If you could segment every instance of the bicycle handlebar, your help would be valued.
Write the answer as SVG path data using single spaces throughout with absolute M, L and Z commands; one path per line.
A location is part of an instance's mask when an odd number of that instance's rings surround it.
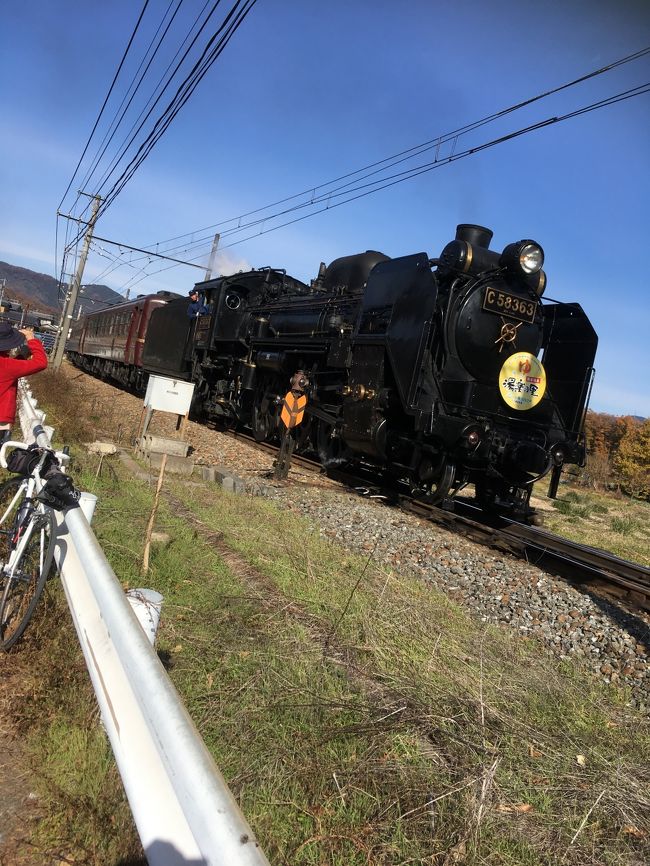
M 28 450 L 30 446 L 22 442 L 7 440 L 0 447 L 0 466 L 4 469 L 8 469 L 6 457 L 8 448 L 16 448 L 24 450 Z M 62 468 L 68 465 L 71 456 L 63 451 L 57 451 L 51 450 Z M 50 450 L 52 449 L 45 449 L 38 445 L 40 451 Z

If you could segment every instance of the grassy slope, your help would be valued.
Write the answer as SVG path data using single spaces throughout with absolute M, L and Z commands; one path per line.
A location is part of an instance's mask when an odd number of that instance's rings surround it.
M 606 492 L 598 492 L 562 486 L 555 502 L 548 501 L 553 510 L 547 513 L 545 528 L 562 536 L 591 546 L 608 550 L 622 558 L 650 566 L 650 503 L 636 500 Z
M 175 500 L 162 506 L 157 528 L 169 533 L 170 545 L 154 549 L 148 583 L 166 596 L 158 646 L 190 711 L 274 864 L 366 864 L 437 863 L 525 864 L 566 863 L 640 864 L 648 860 L 648 720 L 624 709 L 624 696 L 599 686 L 575 668 L 547 659 L 536 644 L 473 622 L 462 611 L 422 583 L 384 570 L 380 563 L 350 555 L 324 539 L 305 521 L 262 500 L 229 496 L 216 489 L 169 483 Z M 12 711 L 21 721 L 39 778 L 43 817 L 33 840 L 45 863 L 55 850 L 77 863 L 112 864 L 137 850 L 124 805 L 69 628 L 52 630 L 52 622 L 64 621 L 64 603 L 52 588 L 49 612 L 14 659 L 34 672 Z M 116 571 L 128 585 L 140 585 L 142 540 L 153 491 L 122 476 L 84 474 L 83 485 L 101 496 L 94 528 Z

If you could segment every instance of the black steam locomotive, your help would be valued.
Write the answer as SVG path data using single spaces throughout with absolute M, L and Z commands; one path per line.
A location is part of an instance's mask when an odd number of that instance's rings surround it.
M 584 462 L 582 427 L 598 337 L 578 304 L 541 303 L 546 280 L 541 247 L 530 239 L 506 246 L 502 253 L 489 251 L 490 230 L 464 224 L 436 261 L 424 253 L 392 259 L 374 251 L 335 260 L 309 287 L 271 268 L 214 280 L 197 285 L 211 312 L 187 327 L 181 300 L 153 312 L 142 360 L 147 370 L 194 380 L 201 413 L 249 426 L 259 441 L 278 436 L 282 396 L 290 384 L 308 395 L 307 422 L 300 431 L 298 447 L 316 450 L 325 466 L 359 462 L 379 465 L 429 502 L 442 502 L 468 481 L 474 484 L 479 503 L 527 518 L 532 482 L 551 470 L 555 488 L 563 464 Z
M 370 465 L 408 485 L 413 494 L 431 503 L 450 502 L 461 487 L 473 483 L 479 505 L 528 521 L 534 517 L 529 502 L 533 482 L 551 472 L 550 494 L 554 496 L 564 464 L 584 464 L 583 421 L 592 380 L 597 337 L 580 305 L 542 301 L 546 280 L 541 246 L 529 239 L 507 245 L 502 252 L 490 251 L 491 230 L 463 224 L 437 260 L 423 253 L 392 259 L 373 250 L 322 264 L 317 278 L 308 286 L 279 270 L 265 268 L 196 284 L 210 313 L 189 321 L 186 299 L 173 299 L 151 311 L 142 354 L 143 370 L 194 381 L 197 413 L 249 427 L 258 441 L 279 437 L 282 397 L 289 388 L 308 397 L 305 422 L 296 430 L 297 449 L 317 452 L 325 468 L 345 464 Z M 83 339 L 76 346 L 77 360 L 83 359 Z

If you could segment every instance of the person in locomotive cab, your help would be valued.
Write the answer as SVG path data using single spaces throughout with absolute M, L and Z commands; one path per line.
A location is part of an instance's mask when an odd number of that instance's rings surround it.
M 48 366 L 48 360 L 42 343 L 34 337 L 34 332 L 32 328 L 15 329 L 9 322 L 0 322 L 0 444 L 10 438 L 11 427 L 15 421 L 18 379 L 43 370 Z M 24 356 L 25 350 L 30 357 Z
M 204 315 L 208 315 L 209 311 L 207 306 L 200 300 L 199 294 L 196 289 L 192 289 L 189 293 L 190 302 L 187 309 L 187 314 L 189 318 L 196 318 Z

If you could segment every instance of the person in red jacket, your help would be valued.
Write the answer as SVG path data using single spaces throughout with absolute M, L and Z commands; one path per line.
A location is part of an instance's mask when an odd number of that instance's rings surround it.
M 0 444 L 9 439 L 16 412 L 17 386 L 18 379 L 45 369 L 49 363 L 41 341 L 35 338 L 33 330 L 29 328 L 18 330 L 7 322 L 0 322 Z M 29 359 L 17 357 L 17 350 L 26 345 L 31 355 Z

